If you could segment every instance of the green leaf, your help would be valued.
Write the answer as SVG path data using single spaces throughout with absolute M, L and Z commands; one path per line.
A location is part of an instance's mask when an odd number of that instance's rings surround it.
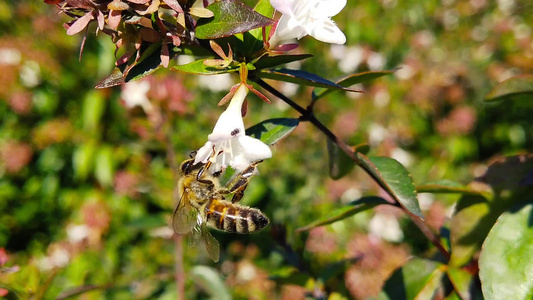
M 329 172 L 329 176 L 334 179 L 340 179 L 351 171 L 355 165 L 355 162 L 343 151 L 339 147 L 336 143 L 333 143 L 328 137 L 327 142 Z
M 314 56 L 310 54 L 288 55 L 276 55 L 268 53 L 268 54 L 264 55 L 254 64 L 257 69 L 262 69 L 275 67 L 284 64 L 305 59 Z
M 258 51 L 263 48 L 263 27 L 259 28 L 253 29 L 248 32 L 245 32 L 243 37 L 246 53 L 250 54 Z M 254 11 L 268 18 L 272 18 L 274 15 L 274 9 L 271 5 L 269 0 L 259 0 L 254 8 Z M 266 31 L 267 38 L 270 30 L 266 30 Z
M 434 293 L 442 286 L 441 281 L 447 266 L 434 261 L 418 258 L 414 258 L 409 261 L 401 268 L 394 272 L 392 276 L 387 281 L 383 290 L 390 299 L 400 300 L 405 299 L 433 299 Z
M 338 89 L 340 90 L 355 91 L 355 90 L 343 87 L 333 82 L 323 78 L 318 75 L 304 71 L 300 70 L 296 70 L 281 68 L 278 69 L 262 70 L 255 75 L 260 78 L 265 78 L 274 80 L 294 83 L 303 85 Z
M 219 274 L 215 269 L 205 266 L 196 266 L 191 269 L 190 273 L 194 279 L 194 282 L 202 287 L 203 290 L 207 292 L 214 299 L 228 300 L 232 299 L 231 295 L 228 290 L 224 282 Z
M 102 146 L 99 150 L 96 156 L 95 161 L 96 162 L 95 167 L 95 176 L 100 184 L 107 187 L 112 186 L 114 177 L 114 166 L 113 151 L 112 147 L 108 146 Z
M 502 214 L 488 235 L 483 245 L 479 261 L 480 276 L 483 294 L 486 299 L 533 299 L 533 202 L 530 201 Z
M 493 225 L 501 214 L 515 204 L 526 199 L 533 197 L 533 189 L 524 183 L 533 168 L 533 155 L 521 155 L 505 158 L 490 165 L 485 174 L 477 178 L 473 183 L 480 185 L 486 185 L 490 187 L 493 197 L 487 198 L 477 195 L 464 195 L 457 203 L 450 227 L 450 234 L 451 254 L 450 265 L 458 267 L 467 264 L 479 249 Z
M 376 206 L 390 203 L 380 197 L 371 196 L 369 197 L 364 197 L 353 202 L 348 206 L 337 209 L 333 211 L 313 222 L 303 227 L 296 229 L 297 232 L 310 230 L 314 228 L 327 225 L 343 220 L 352 216 L 358 213 L 372 208 Z
M 478 189 L 474 189 L 473 187 L 465 186 L 451 180 L 438 180 L 440 181 L 431 182 L 415 187 L 418 193 L 452 193 L 468 194 L 485 196 L 490 196 L 490 192 L 486 190 L 483 190 L 478 187 Z
M 373 80 L 383 76 L 392 74 L 398 70 L 391 70 L 387 71 L 369 71 L 350 75 L 340 79 L 335 83 L 344 87 L 348 87 L 356 84 Z M 315 89 L 313 92 L 313 100 L 315 101 L 333 92 L 337 91 L 337 89 Z
M 420 209 L 415 188 L 411 176 L 405 168 L 404 166 L 394 159 L 386 157 L 373 157 L 367 158 L 363 153 L 356 153 L 362 164 L 361 167 L 365 168 L 378 182 L 382 188 L 388 190 L 403 208 L 409 213 L 423 220 L 423 216 Z
M 241 2 L 230 0 L 232 1 L 217 1 L 206 7 L 214 13 L 214 17 L 210 19 L 200 19 L 196 28 L 196 37 L 200 39 L 215 39 L 229 36 L 249 31 L 252 29 L 267 26 L 274 24 L 272 20 L 256 12 Z
M 219 69 L 212 67 L 206 66 L 203 62 L 207 59 L 202 59 L 183 65 L 178 65 L 171 68 L 172 71 L 176 71 L 186 73 L 198 75 L 213 75 L 239 71 L 239 67 L 229 67 L 225 69 Z
M 120 85 L 130 81 L 138 80 L 152 73 L 161 67 L 161 43 L 153 43 L 149 44 L 143 44 L 143 49 L 141 57 L 135 62 L 135 55 L 132 56 L 128 62 L 117 67 L 113 70 L 111 74 L 99 82 L 95 87 L 97 89 L 105 88 Z M 172 51 L 170 53 L 170 58 L 173 58 L 176 52 Z M 126 73 L 123 72 L 132 65 L 135 65 Z
M 259 139 L 268 145 L 272 145 L 282 139 L 293 131 L 299 123 L 299 119 L 289 118 L 277 118 L 266 120 L 251 127 L 246 130 L 246 134 Z
M 462 269 L 449 266 L 447 269 L 448 278 L 452 284 L 456 292 L 460 295 L 460 299 L 483 299 L 481 293 L 481 292 L 477 286 L 476 278 L 472 274 Z
M 73 154 L 73 164 L 74 174 L 75 178 L 82 180 L 86 180 L 93 168 L 94 164 L 94 154 L 96 151 L 96 145 L 93 143 L 85 143 L 76 148 Z
M 83 127 L 84 131 L 89 132 L 96 134 L 99 125 L 103 114 L 104 113 L 106 101 L 105 101 L 101 92 L 93 90 L 87 94 L 84 98 L 83 103 L 83 116 L 82 114 L 83 122 Z
M 523 75 L 519 76 L 512 77 L 504 81 L 499 84 L 486 96 L 484 100 L 490 102 L 495 101 L 508 100 L 513 98 L 519 95 L 526 95 L 533 96 L 533 75 Z

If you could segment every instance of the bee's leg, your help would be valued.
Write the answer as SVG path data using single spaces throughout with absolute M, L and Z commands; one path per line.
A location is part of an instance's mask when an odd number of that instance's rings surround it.
M 210 157 L 207 162 L 199 171 L 197 175 L 197 180 L 200 182 L 207 183 L 212 181 L 206 180 L 202 180 L 201 178 L 204 172 L 208 170 L 212 163 L 212 159 L 215 155 L 215 147 L 214 145 L 212 149 L 213 151 Z
M 234 203 L 238 202 L 243 198 L 244 192 L 248 185 L 250 178 L 255 174 L 257 165 L 263 161 L 258 161 L 253 163 L 235 177 L 235 179 L 230 182 L 227 191 L 229 193 L 234 193 L 231 202 Z

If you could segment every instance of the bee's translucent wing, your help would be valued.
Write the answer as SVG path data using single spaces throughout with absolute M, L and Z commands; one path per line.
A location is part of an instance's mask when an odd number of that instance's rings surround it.
M 183 194 L 173 214 L 172 221 L 172 226 L 175 232 L 179 234 L 185 234 L 191 231 L 197 222 L 197 211 L 190 205 L 189 201 L 185 196 L 185 194 Z
M 201 231 L 200 226 L 194 226 L 190 232 L 186 235 L 188 247 L 191 248 L 195 247 L 200 237 L 201 233 Z
M 219 243 L 212 235 L 209 231 L 209 229 L 205 226 L 205 222 L 201 227 L 202 238 L 203 238 L 207 251 L 210 257 L 214 262 L 218 262 L 220 257 L 220 248 Z

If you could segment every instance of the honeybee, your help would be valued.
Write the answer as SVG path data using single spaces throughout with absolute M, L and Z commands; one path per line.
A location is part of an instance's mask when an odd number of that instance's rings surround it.
M 260 210 L 235 203 L 241 200 L 249 180 L 254 173 L 259 162 L 255 162 L 239 174 L 228 184 L 229 188 L 220 186 L 219 180 L 216 176 L 220 175 L 211 176 L 208 171 L 211 162 L 194 164 L 193 157 L 180 164 L 180 176 L 176 190 L 179 201 L 172 218 L 172 227 L 177 234 L 189 234 L 189 245 L 193 246 L 197 237 L 201 236 L 205 243 L 208 254 L 213 261 L 218 262 L 220 253 L 219 243 L 211 234 L 206 226 L 222 231 L 233 233 L 247 234 L 256 232 L 264 228 L 270 221 Z M 234 194 L 231 201 L 225 200 L 225 195 Z

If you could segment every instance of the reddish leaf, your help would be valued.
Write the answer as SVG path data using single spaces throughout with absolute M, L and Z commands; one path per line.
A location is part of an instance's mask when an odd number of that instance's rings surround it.
M 73 23 L 67 30 L 67 34 L 69 35 L 73 35 L 78 33 L 84 29 L 92 19 L 94 19 L 93 13 L 94 12 L 90 11 L 80 18 Z

